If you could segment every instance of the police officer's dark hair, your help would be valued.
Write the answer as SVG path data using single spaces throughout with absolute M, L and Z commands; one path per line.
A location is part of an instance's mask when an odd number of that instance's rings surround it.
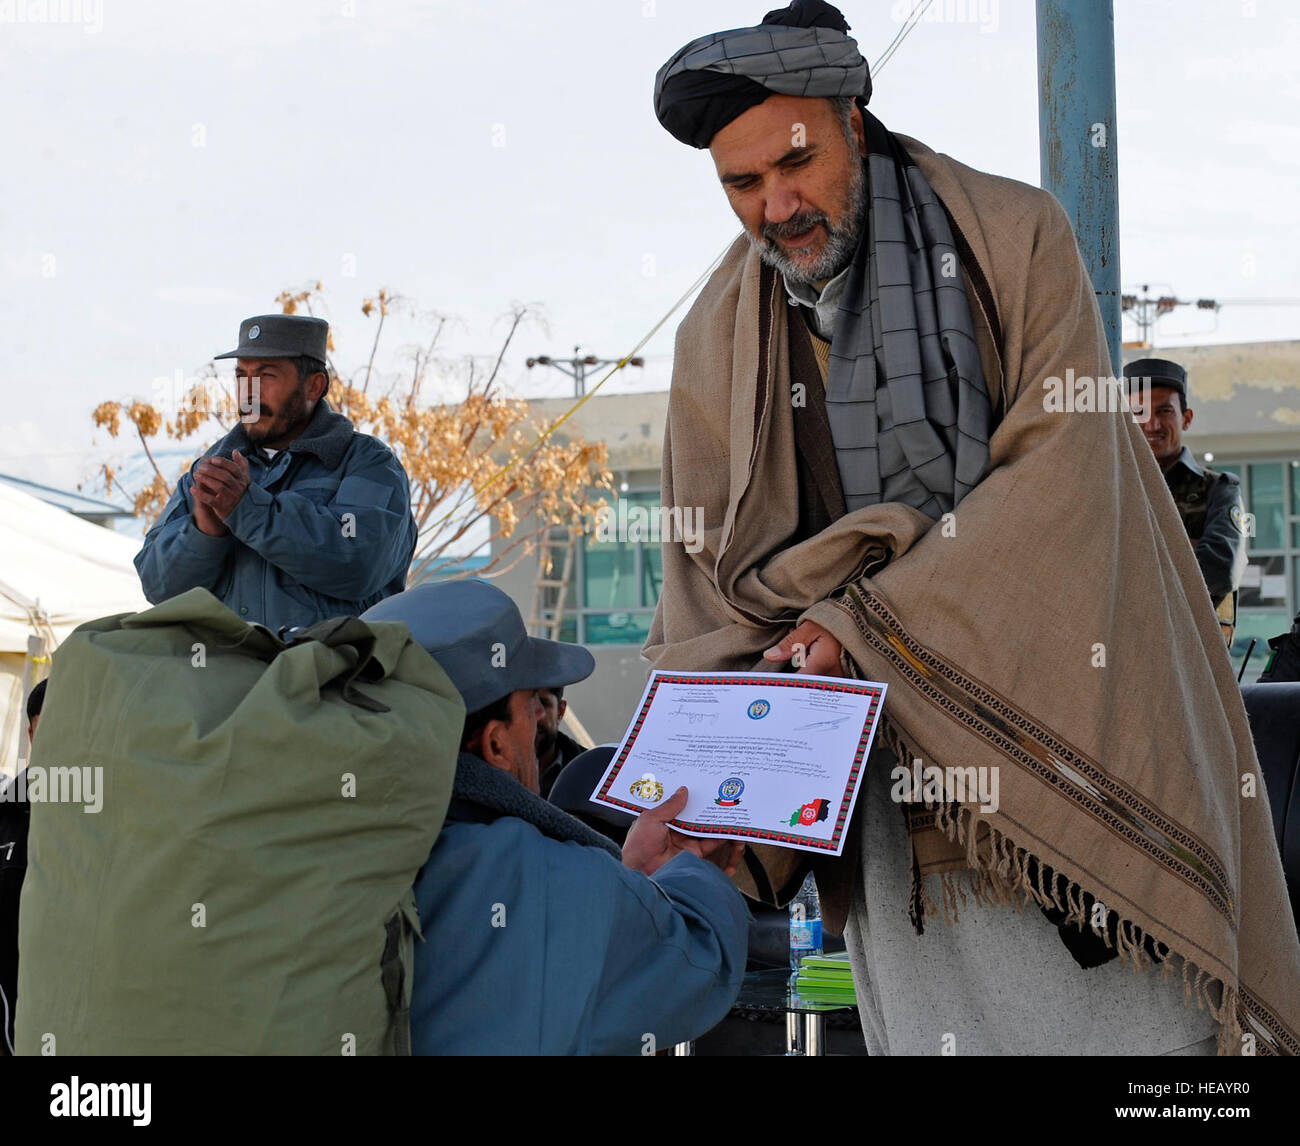
M 511 721 L 510 701 L 513 694 L 509 693 L 490 704 L 466 716 L 460 748 L 464 751 L 489 723 L 494 720 L 510 725 Z
M 557 703 L 563 699 L 564 686 L 547 686 L 542 691 L 547 691 L 555 696 Z
M 291 360 L 296 368 L 300 384 L 304 382 L 315 373 L 324 373 L 327 378 L 327 391 L 329 380 L 329 374 L 325 363 L 318 359 L 308 355 L 302 355 Z
M 27 719 L 29 727 L 41 714 L 47 686 L 47 680 L 41 680 L 29 693 L 25 706 Z

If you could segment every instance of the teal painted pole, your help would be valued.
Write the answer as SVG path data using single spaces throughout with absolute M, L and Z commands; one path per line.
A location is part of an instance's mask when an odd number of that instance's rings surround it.
M 1072 220 L 1076 237 L 1096 291 L 1116 376 L 1120 374 L 1122 345 L 1113 0 L 1037 0 L 1037 52 L 1039 91 L 1040 183 L 1060 200 Z

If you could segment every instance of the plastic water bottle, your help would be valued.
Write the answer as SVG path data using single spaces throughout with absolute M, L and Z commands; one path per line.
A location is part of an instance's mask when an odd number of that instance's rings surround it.
M 822 921 L 819 898 L 814 877 L 811 871 L 806 877 L 801 889 L 789 906 L 789 931 L 790 963 L 792 971 L 797 973 L 805 956 L 821 954 L 823 949 L 822 930 Z

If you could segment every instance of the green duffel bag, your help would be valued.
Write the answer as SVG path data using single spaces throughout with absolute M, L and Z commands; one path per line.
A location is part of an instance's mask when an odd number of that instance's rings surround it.
M 16 1048 L 21 1055 L 409 1054 L 409 1005 L 417 917 L 411 888 L 439 833 L 450 798 L 464 706 L 449 678 L 401 625 L 339 618 L 308 629 L 287 645 L 261 626 L 246 624 L 205 590 L 194 589 L 145 612 L 102 619 L 80 626 L 56 652 L 28 774 L 31 815 L 28 868 L 20 909 Z

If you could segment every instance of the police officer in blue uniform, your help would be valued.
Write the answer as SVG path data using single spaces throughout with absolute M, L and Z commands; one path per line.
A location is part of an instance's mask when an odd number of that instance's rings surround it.
M 242 419 L 181 478 L 135 560 L 145 597 L 154 604 L 198 586 L 208 589 L 243 619 L 276 628 L 306 627 L 329 617 L 355 615 L 403 589 L 417 539 L 407 474 L 388 444 L 358 430 L 328 403 L 328 324 L 320 318 L 280 314 L 254 316 L 241 323 L 238 347 L 215 358 L 235 358 Z

